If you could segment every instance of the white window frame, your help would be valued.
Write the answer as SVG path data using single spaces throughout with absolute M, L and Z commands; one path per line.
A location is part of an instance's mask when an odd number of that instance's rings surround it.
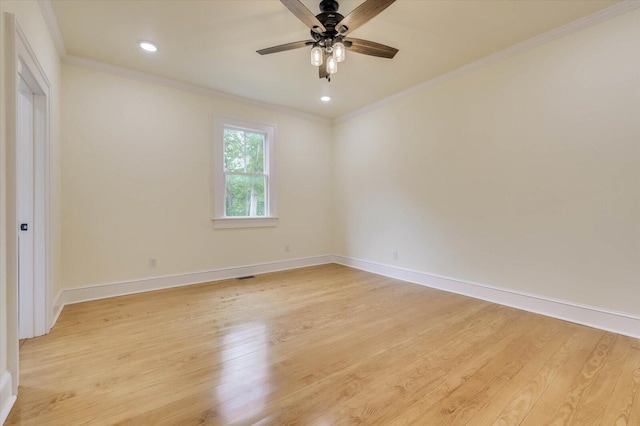
M 276 205 L 275 146 L 275 125 L 270 125 L 243 120 L 221 115 L 214 115 L 213 157 L 213 185 L 213 218 L 214 228 L 236 228 L 269 227 L 277 226 L 278 219 Z M 225 191 L 224 154 L 224 130 L 229 127 L 241 130 L 265 134 L 265 151 L 266 197 L 265 216 L 255 217 L 230 217 L 225 215 Z

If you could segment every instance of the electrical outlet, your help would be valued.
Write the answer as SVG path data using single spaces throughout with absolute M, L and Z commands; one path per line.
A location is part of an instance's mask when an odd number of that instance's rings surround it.
M 290 247 L 287 243 L 284 247 L 284 251 L 288 253 L 289 251 L 290 253 Z
M 148 261 L 148 267 L 153 269 L 157 267 L 157 259 L 155 258 L 150 258 Z
M 399 256 L 398 250 L 394 250 L 392 253 L 392 257 L 394 260 L 398 260 Z

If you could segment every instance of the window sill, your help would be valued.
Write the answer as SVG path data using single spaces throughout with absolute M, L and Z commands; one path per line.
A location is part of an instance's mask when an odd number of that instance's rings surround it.
M 276 217 L 230 217 L 226 218 L 217 218 L 213 219 L 215 229 L 249 228 L 266 227 L 273 227 L 277 226 L 278 218 Z

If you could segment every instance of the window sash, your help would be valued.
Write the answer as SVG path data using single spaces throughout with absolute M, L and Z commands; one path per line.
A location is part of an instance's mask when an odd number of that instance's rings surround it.
M 229 171 L 225 171 L 224 173 L 226 178 L 227 175 L 241 175 L 255 177 L 266 177 L 270 176 L 266 173 L 251 173 L 247 172 Z
M 268 170 L 266 166 L 268 162 L 266 157 L 268 154 L 266 147 L 268 142 L 266 133 L 260 131 L 225 125 L 223 131 L 223 138 L 227 130 L 233 130 L 241 133 L 241 156 L 244 167 L 244 171 L 240 170 L 227 170 L 228 158 L 226 151 L 227 142 L 223 139 L 223 153 L 222 164 L 224 171 L 225 199 L 224 206 L 224 218 L 234 218 L 243 217 L 248 218 L 269 216 L 269 193 Z M 229 215 L 227 199 L 228 195 L 226 191 L 229 184 L 229 176 L 235 176 L 258 177 L 264 179 L 264 206 L 265 210 L 263 215 L 245 215 L 239 216 L 233 215 Z M 248 134 L 262 135 L 262 147 L 263 155 L 261 168 L 263 173 L 247 172 L 247 162 L 248 156 L 247 152 L 249 147 Z
M 211 202 L 212 219 L 215 229 L 228 228 L 239 228 L 272 227 L 277 226 L 278 222 L 277 205 L 277 182 L 274 147 L 276 125 L 247 121 L 223 115 L 215 114 L 213 122 L 214 131 L 211 182 L 212 193 Z M 237 130 L 264 136 L 263 145 L 263 169 L 257 173 L 244 171 L 226 170 L 225 157 L 225 134 L 226 130 Z M 227 216 L 227 181 L 233 176 L 243 176 L 247 179 L 259 179 L 264 180 L 264 216 Z
M 269 175 L 265 173 L 255 173 L 233 172 L 226 172 L 225 170 L 224 175 L 225 198 L 224 209 L 224 218 L 262 218 L 270 216 L 269 207 L 270 206 L 269 201 L 270 196 L 269 191 Z M 264 215 L 260 216 L 253 216 L 249 215 L 243 216 L 232 216 L 228 215 L 227 209 L 226 196 L 226 190 L 228 183 L 227 177 L 231 175 L 240 176 L 256 177 L 260 177 L 264 178 L 264 200 L 265 210 Z
M 223 149 L 222 167 L 225 172 L 231 172 L 226 167 L 226 144 L 224 140 L 224 137 L 226 130 L 231 130 L 238 131 L 243 133 L 243 159 L 246 160 L 247 156 L 247 139 L 246 134 L 248 133 L 262 135 L 263 139 L 263 156 L 262 167 L 263 173 L 269 174 L 268 165 L 268 155 L 269 137 L 268 133 L 264 131 L 225 124 L 223 127 L 223 143 L 222 141 Z M 247 166 L 245 161 L 244 167 L 246 171 Z M 240 171 L 232 170 L 232 172 L 238 172 Z

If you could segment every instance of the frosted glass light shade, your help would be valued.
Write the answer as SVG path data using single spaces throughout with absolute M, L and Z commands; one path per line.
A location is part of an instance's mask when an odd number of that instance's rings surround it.
M 322 65 L 323 61 L 323 52 L 321 47 L 317 46 L 311 49 L 311 64 L 314 66 L 318 66 Z
M 335 59 L 337 62 L 341 62 L 345 60 L 346 54 L 346 50 L 344 45 L 342 42 L 338 42 L 333 45 L 333 55 Z
M 337 66 L 338 68 L 337 62 L 333 55 L 328 57 L 327 61 L 326 70 L 328 74 L 333 74 L 337 72 Z

